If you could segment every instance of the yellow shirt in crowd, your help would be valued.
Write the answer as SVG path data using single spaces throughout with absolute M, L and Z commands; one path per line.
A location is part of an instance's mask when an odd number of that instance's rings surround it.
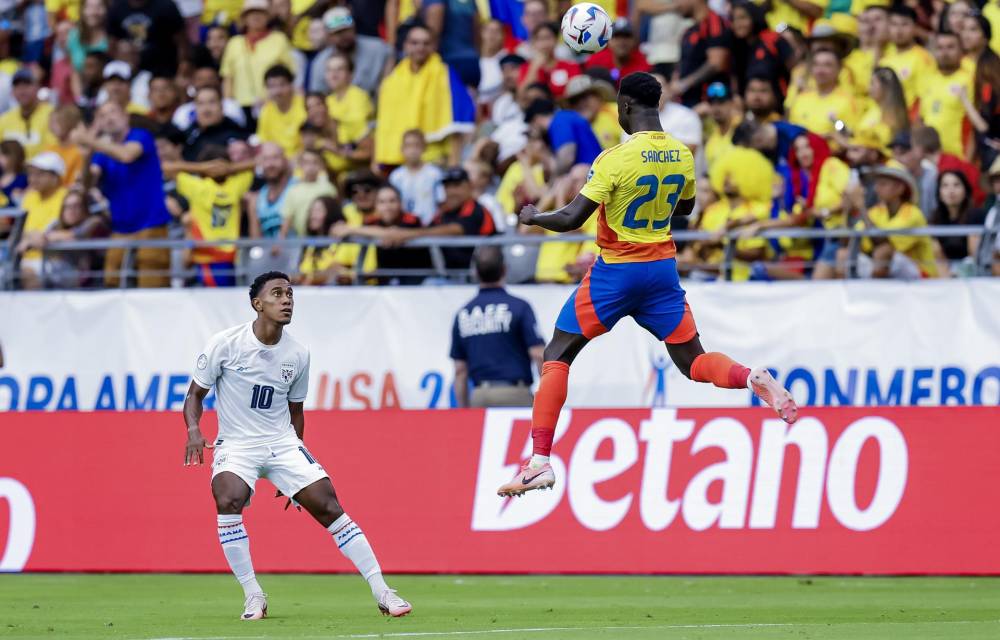
M 982 9 L 982 14 L 989 22 L 991 26 L 992 36 L 990 43 L 990 48 L 1000 56 L 1000 1 L 996 0 L 990 0 Z
M 68 187 L 73 185 L 83 165 L 83 155 L 80 149 L 77 145 L 70 144 L 63 146 L 57 143 L 49 149 L 57 154 L 63 159 L 66 170 L 62 182 L 63 186 Z
M 257 135 L 261 142 L 271 142 L 279 145 L 283 150 L 286 156 L 292 158 L 302 151 L 302 144 L 300 130 L 306 119 L 307 115 L 304 96 L 296 94 L 293 98 L 289 110 L 283 113 L 273 101 L 266 102 L 261 109 L 258 120 Z
M 966 125 L 967 117 L 960 97 L 953 92 L 960 89 L 972 102 L 974 90 L 974 73 L 962 68 L 946 76 L 935 67 L 924 75 L 920 95 L 920 117 L 924 124 L 937 130 L 940 136 L 943 152 L 964 158 L 965 152 L 965 144 L 972 130 Z
M 48 103 L 40 102 L 27 120 L 23 118 L 20 107 L 16 104 L 6 112 L 0 115 L 0 134 L 3 140 L 14 140 L 20 143 L 25 150 L 26 158 L 30 160 L 35 155 L 44 149 L 52 146 L 57 142 L 49 127 L 49 119 L 54 107 Z
M 728 222 L 752 217 L 760 221 L 770 219 L 771 203 L 767 201 L 756 201 L 744 200 L 737 204 L 727 198 L 722 198 L 705 208 L 699 217 L 698 229 L 704 231 L 718 231 L 723 229 Z M 736 242 L 736 250 L 751 251 L 765 247 L 770 255 L 770 246 L 767 240 L 761 237 L 740 238 Z M 732 281 L 745 281 L 749 279 L 750 269 L 746 262 L 734 260 L 732 267 Z M 711 252 L 706 259 L 709 264 L 721 264 L 724 256 L 724 249 L 720 247 Z
M 732 140 L 732 135 L 736 128 L 741 122 L 741 118 L 737 115 L 732 120 L 726 133 L 722 133 L 721 130 L 714 121 L 708 120 L 706 127 L 706 139 L 704 151 L 707 165 L 711 166 L 733 147 Z
M 43 199 L 38 191 L 31 189 L 26 191 L 20 206 L 27 213 L 23 230 L 25 234 L 29 232 L 41 232 L 47 229 L 58 219 L 66 192 L 64 188 L 60 187 L 47 198 Z M 41 252 L 35 249 L 25 252 L 23 258 L 28 260 L 41 259 Z
M 497 200 L 506 212 L 518 213 L 518 202 L 517 191 L 525 177 L 524 165 L 518 161 L 511 164 L 505 172 L 496 192 Z M 544 185 L 545 181 L 544 171 L 541 164 L 536 164 L 531 169 L 531 175 L 537 184 Z
M 603 149 L 607 149 L 620 143 L 622 139 L 623 131 L 618 121 L 617 107 L 607 104 L 597 112 L 594 120 L 590 123 L 593 131 Z
M 539 246 L 539 252 L 536 264 L 535 277 L 538 282 L 568 283 L 574 280 L 567 271 L 567 267 L 571 266 L 587 253 L 596 256 L 600 253 L 600 248 L 594 241 L 578 243 L 564 242 L 547 242 Z M 578 233 L 596 235 L 598 216 L 592 214 L 580 229 L 570 233 Z M 559 232 L 547 231 L 545 235 L 558 236 Z
M 355 85 L 350 85 L 342 97 L 332 93 L 327 97 L 326 102 L 330 117 L 337 122 L 337 142 L 342 145 L 357 143 L 368 135 L 371 129 L 375 114 L 374 106 L 368 93 Z M 325 154 L 326 161 L 330 169 L 336 172 L 341 172 L 354 168 L 355 163 L 342 156 L 331 154 Z
M 855 95 L 859 97 L 863 97 L 868 95 L 870 82 L 875 66 L 875 57 L 872 51 L 856 48 L 849 53 L 843 62 L 843 68 L 849 72 L 853 86 Z
M 75 23 L 79 21 L 80 13 L 80 8 L 82 4 L 82 0 L 45 0 L 45 5 L 46 11 L 50 14 L 58 15 L 61 13 L 63 18 L 71 22 Z
M 777 30 L 778 25 L 783 24 L 795 28 L 804 34 L 808 34 L 810 30 L 810 26 L 813 20 L 788 3 L 783 0 L 776 0 L 772 5 L 772 9 L 766 16 L 767 22 L 771 30 Z M 829 0 L 806 0 L 811 4 L 815 5 L 825 11 L 829 4 Z
M 881 66 L 889 67 L 895 71 L 903 87 L 907 108 L 912 108 L 919 95 L 922 80 L 921 76 L 936 68 L 936 61 L 926 49 L 919 45 L 913 45 L 904 52 L 893 51 L 888 53 L 880 62 Z
M 243 0 L 204 0 L 201 18 L 201 23 L 207 25 L 215 23 L 224 26 L 228 26 L 240 17 Z
M 798 94 L 788 109 L 790 122 L 805 127 L 810 131 L 822 136 L 833 134 L 836 130 L 835 125 L 836 120 L 842 120 L 848 128 L 853 130 L 856 126 L 859 116 L 859 111 L 856 99 L 852 92 L 843 86 L 839 86 L 827 95 L 822 95 L 816 90 L 808 89 Z
M 885 205 L 879 204 L 868 210 L 868 216 L 875 228 L 882 229 L 907 229 L 918 228 L 926 226 L 926 220 L 920 209 L 912 203 L 902 203 L 895 216 L 890 216 L 888 209 Z M 925 276 L 936 276 L 938 272 L 933 250 L 931 238 L 914 236 L 889 236 L 889 241 L 896 250 L 913 260 Z M 873 244 L 870 239 L 864 238 L 862 248 L 866 251 L 871 251 Z M 864 226 L 859 222 L 858 227 Z
M 182 172 L 177 175 L 176 184 L 178 193 L 188 200 L 191 220 L 190 227 L 191 238 L 206 240 L 235 240 L 240 237 L 241 199 L 249 191 L 254 177 L 253 172 L 247 171 L 227 177 L 224 182 L 220 183 L 213 179 Z M 192 249 L 192 261 L 198 264 L 230 263 L 235 260 L 236 250 L 234 246 L 225 245 Z
M 225 48 L 221 62 L 220 75 L 232 83 L 232 96 L 242 107 L 252 106 L 266 96 L 264 75 L 270 67 L 280 63 L 293 70 L 295 66 L 291 45 L 284 33 L 273 31 L 251 47 L 246 37 L 241 35 L 231 38 Z
M 851 178 L 851 170 L 849 166 L 837 157 L 828 157 L 821 168 L 817 182 L 813 204 L 813 209 L 818 212 L 828 210 L 831 214 L 821 218 L 823 226 L 829 229 L 845 227 L 846 221 L 845 213 L 843 207 L 843 195 Z

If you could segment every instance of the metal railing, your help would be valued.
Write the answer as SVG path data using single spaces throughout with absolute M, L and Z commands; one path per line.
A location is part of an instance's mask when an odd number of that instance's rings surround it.
M 471 272 L 466 269 L 447 269 L 441 250 L 449 248 L 472 248 L 481 246 L 530 247 L 552 242 L 593 242 L 594 236 L 582 234 L 543 235 L 539 234 L 507 234 L 487 237 L 472 236 L 419 238 L 406 243 L 404 248 L 425 248 L 429 250 L 433 266 L 429 269 L 398 270 L 380 269 L 364 272 L 366 253 L 379 244 L 377 239 L 354 237 L 341 241 L 361 246 L 352 278 L 356 283 L 371 279 L 409 276 L 441 278 L 464 282 L 471 281 Z M 831 238 L 846 241 L 849 268 L 848 277 L 856 277 L 856 266 L 863 238 L 881 238 L 893 236 L 950 237 L 981 236 L 980 249 L 975 259 L 975 275 L 986 275 L 990 273 L 993 256 L 993 247 L 1000 225 L 1000 213 L 995 207 L 991 225 L 932 226 L 897 230 L 871 229 L 857 230 L 853 229 L 787 228 L 764 231 L 752 237 L 769 240 L 786 238 L 814 240 Z M 326 236 L 281 239 L 247 238 L 222 241 L 203 241 L 187 239 L 92 239 L 47 244 L 42 253 L 44 261 L 49 255 L 65 252 L 119 249 L 125 251 L 119 276 L 120 286 L 124 288 L 138 273 L 134 266 L 135 252 L 141 248 L 157 248 L 179 251 L 207 247 L 235 247 L 245 255 L 250 249 L 279 247 L 293 252 L 308 247 L 325 248 L 339 244 Z M 11 288 L 16 284 L 17 258 L 14 248 L 24 222 L 23 213 L 12 209 L 0 209 L 0 217 L 14 218 L 16 231 L 0 249 L 0 288 Z M 724 246 L 724 258 L 718 267 L 720 279 L 731 279 L 735 259 L 736 240 L 743 238 L 739 228 L 720 236 L 729 240 Z M 720 239 L 719 234 L 693 230 L 678 230 L 672 236 L 680 243 Z M 195 269 L 172 268 L 169 272 L 158 273 L 180 281 L 194 277 Z M 234 266 L 236 278 L 241 281 L 253 275 L 247 271 L 246 260 L 239 260 Z

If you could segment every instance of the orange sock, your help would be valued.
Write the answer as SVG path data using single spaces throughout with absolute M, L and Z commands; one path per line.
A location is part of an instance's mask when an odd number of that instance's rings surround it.
M 720 388 L 735 389 L 747 388 L 747 381 L 750 369 L 734 361 L 725 354 L 717 352 L 703 353 L 695 358 L 690 368 L 690 379 L 699 382 L 711 383 Z
M 566 399 L 569 368 L 569 364 L 559 361 L 547 361 L 543 363 L 540 382 L 533 406 L 532 425 L 533 453 L 538 455 L 549 456 L 551 451 L 555 427 L 559 414 Z

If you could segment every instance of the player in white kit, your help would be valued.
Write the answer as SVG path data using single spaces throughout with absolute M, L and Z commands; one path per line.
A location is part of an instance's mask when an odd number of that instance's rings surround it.
M 254 575 L 248 540 L 241 513 L 249 503 L 257 478 L 265 477 L 310 514 L 333 535 L 335 543 L 368 582 L 382 614 L 399 617 L 411 612 L 411 606 L 386 585 L 377 560 L 364 533 L 343 511 L 328 475 L 303 444 L 304 422 L 303 404 L 307 394 L 310 356 L 308 350 L 282 330 L 292 318 L 293 291 L 287 274 L 272 271 L 257 277 L 250 288 L 251 305 L 257 313 L 257 320 L 217 333 L 198 357 L 183 409 L 188 435 L 184 465 L 203 464 L 205 447 L 214 448 L 212 467 L 212 491 L 216 502 L 218 534 L 227 561 L 245 593 L 244 621 L 267 617 L 267 599 Z M 199 426 L 204 398 L 215 385 L 219 428 L 215 445 L 206 443 Z

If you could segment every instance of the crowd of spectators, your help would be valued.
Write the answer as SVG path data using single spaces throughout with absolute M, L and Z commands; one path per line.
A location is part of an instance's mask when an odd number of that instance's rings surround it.
M 615 24 L 608 48 L 589 57 L 576 55 L 562 43 L 557 22 L 569 0 L 0 0 L 0 206 L 27 212 L 16 251 L 19 287 L 118 286 L 125 250 L 46 250 L 51 244 L 91 238 L 215 240 L 215 244 L 182 251 L 149 245 L 127 256 L 140 286 L 234 285 L 240 270 L 286 269 L 306 284 L 419 284 L 434 261 L 427 249 L 406 246 L 415 238 L 541 232 L 517 225 L 516 212 L 525 204 L 556 208 L 574 198 L 599 152 L 622 141 L 615 100 L 616 84 L 637 70 L 655 74 L 662 86 L 661 125 L 695 153 L 699 183 L 697 212 L 673 225 L 712 234 L 680 248 L 681 272 L 691 278 L 718 279 L 730 240 L 734 280 L 844 277 L 850 268 L 863 277 L 921 278 L 972 275 L 981 237 L 894 236 L 866 239 L 855 265 L 843 239 L 764 238 L 763 231 L 785 228 L 913 228 L 931 224 L 997 226 L 1000 163 L 1000 1 L 951 0 L 601 0 Z M 511 280 L 566 283 L 581 279 L 599 250 L 593 243 L 543 242 L 536 251 L 521 245 L 508 266 Z M 468 272 L 472 249 L 444 248 L 444 267 Z M 264 239 L 318 237 L 320 244 L 297 250 Z M 12 234 L 12 219 L 0 216 L 0 240 Z M 242 238 L 263 239 L 250 249 L 224 243 Z M 378 243 L 361 260 L 361 237 Z M 595 233 L 596 216 L 582 231 Z

